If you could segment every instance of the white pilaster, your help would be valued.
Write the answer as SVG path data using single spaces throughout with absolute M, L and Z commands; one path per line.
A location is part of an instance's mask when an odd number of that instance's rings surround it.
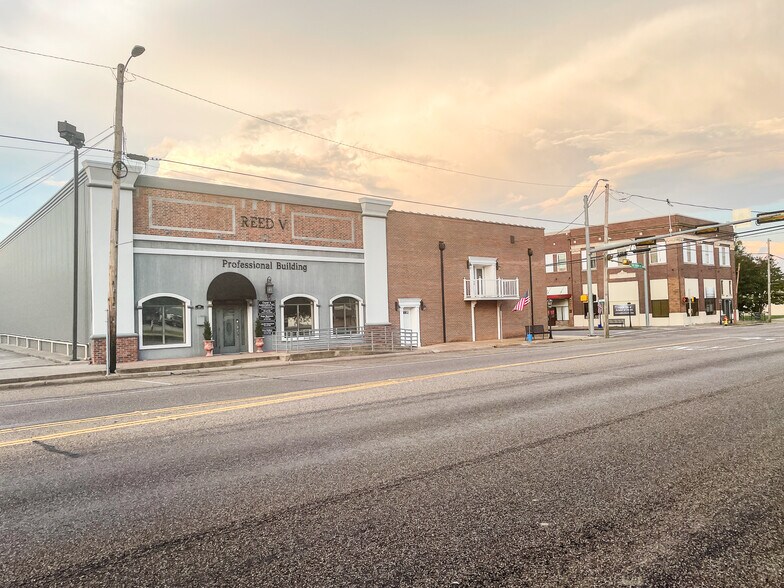
M 87 173 L 88 201 L 90 209 L 90 238 L 91 298 L 92 307 L 91 330 L 93 336 L 105 336 L 108 292 L 108 278 L 109 244 L 111 201 L 111 164 L 86 160 L 83 165 Z M 118 232 L 118 287 L 117 310 L 117 334 L 121 336 L 135 333 L 135 292 L 133 250 L 133 187 L 139 172 L 130 170 L 121 183 Z
M 359 199 L 362 209 L 364 256 L 364 269 L 366 325 L 389 325 L 388 302 L 387 230 L 387 214 L 392 205 L 392 201 L 378 198 L 365 197 Z

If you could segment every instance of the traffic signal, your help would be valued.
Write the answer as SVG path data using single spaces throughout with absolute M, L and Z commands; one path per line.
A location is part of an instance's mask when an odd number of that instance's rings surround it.
M 620 260 L 620 262 L 621 264 L 627 266 L 631 265 L 631 260 L 627 258 L 624 258 Z
M 784 221 L 784 211 L 776 211 L 778 212 L 765 213 L 761 213 L 757 215 L 756 220 L 756 224 L 762 224 L 766 223 Z

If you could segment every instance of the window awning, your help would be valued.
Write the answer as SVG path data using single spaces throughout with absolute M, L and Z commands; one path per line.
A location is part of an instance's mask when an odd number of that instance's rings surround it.
M 570 299 L 572 295 L 570 294 L 549 294 L 551 295 L 547 295 L 547 299 L 550 300 L 559 300 Z

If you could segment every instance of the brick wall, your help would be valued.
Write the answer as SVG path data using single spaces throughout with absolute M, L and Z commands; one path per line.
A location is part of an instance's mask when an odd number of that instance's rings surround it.
M 117 337 L 117 363 L 123 363 L 138 361 L 138 337 L 134 336 L 128 336 L 124 337 Z M 106 338 L 93 338 L 91 345 L 91 363 L 97 365 L 105 365 L 107 360 L 106 355 Z
M 523 226 L 411 213 L 391 210 L 388 217 L 388 270 L 390 323 L 399 328 L 400 318 L 393 305 L 400 298 L 422 298 L 427 308 L 420 312 L 420 328 L 423 345 L 443 342 L 439 242 L 444 241 L 444 275 L 447 341 L 471 341 L 471 303 L 464 300 L 464 278 L 469 278 L 468 256 L 498 258 L 497 276 L 506 279 L 518 278 L 521 296 L 529 287 L 528 248 L 533 248 L 532 266 L 534 278 L 534 307 L 536 324 L 546 324 L 546 294 L 544 273 L 543 229 Z M 475 307 L 477 339 L 497 339 L 497 318 L 496 301 L 479 301 Z M 503 316 L 503 331 L 506 338 L 524 335 L 524 326 L 530 324 L 530 311 L 527 307 L 524 313 L 511 311 L 518 300 L 501 301 Z
M 139 188 L 134 195 L 134 233 L 149 235 L 319 246 L 354 248 L 363 248 L 361 213 L 357 212 L 272 202 L 260 200 L 151 188 Z
M 735 283 L 735 263 L 734 252 L 731 247 L 730 267 L 718 266 L 718 251 L 714 251 L 714 265 L 702 265 L 700 243 L 714 241 L 731 243 L 734 235 L 731 228 L 726 228 L 716 236 L 709 239 L 705 236 L 693 237 L 699 239 L 696 264 L 683 263 L 682 245 L 678 243 L 668 243 L 666 264 L 649 265 L 649 280 L 668 279 L 669 313 L 685 313 L 686 305 L 682 302 L 685 278 L 695 278 L 699 280 L 700 296 L 699 309 L 704 312 L 704 279 L 717 279 L 717 298 L 720 298 L 720 280 L 732 279 Z M 585 242 L 584 229 L 571 229 L 563 233 L 545 236 L 545 253 L 555 253 L 566 250 L 569 270 L 565 272 L 546 273 L 547 286 L 562 285 L 568 281 L 569 291 L 573 295 L 570 310 L 582 316 L 583 306 L 579 299 L 582 292 L 582 284 L 586 282 L 586 272 L 582 271 L 580 251 L 571 252 L 571 248 L 583 248 Z M 612 241 L 668 233 L 671 225 L 673 232 L 713 223 L 711 221 L 678 215 L 670 217 L 657 217 L 609 224 L 609 234 Z M 644 294 L 643 271 L 626 268 L 609 268 L 610 282 L 618 282 L 611 277 L 623 271 L 632 273 L 638 284 L 640 313 L 644 307 Z M 592 280 L 598 285 L 598 297 L 603 299 L 603 259 L 599 258 Z M 603 244 L 603 226 L 592 226 L 590 230 L 592 244 Z M 717 322 L 720 304 L 717 299 Z M 733 285 L 733 294 L 736 302 L 736 293 Z

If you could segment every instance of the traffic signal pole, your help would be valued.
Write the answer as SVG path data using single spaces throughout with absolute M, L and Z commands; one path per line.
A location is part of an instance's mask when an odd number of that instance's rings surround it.
M 591 265 L 592 251 L 590 242 L 589 207 L 589 196 L 584 194 L 584 219 L 585 223 L 586 259 L 587 289 L 589 324 L 589 336 L 594 336 L 594 319 L 593 304 L 592 281 L 592 272 Z
M 609 283 L 608 270 L 609 260 L 607 255 L 603 255 L 603 297 L 604 301 L 602 314 L 603 318 L 602 320 L 604 328 L 603 334 L 605 339 L 609 338 L 610 334 L 609 319 Z M 604 244 L 607 244 L 609 240 L 609 201 L 610 197 L 609 182 L 605 183 L 605 199 L 604 222 Z

